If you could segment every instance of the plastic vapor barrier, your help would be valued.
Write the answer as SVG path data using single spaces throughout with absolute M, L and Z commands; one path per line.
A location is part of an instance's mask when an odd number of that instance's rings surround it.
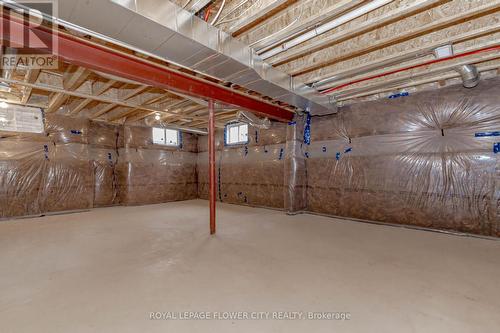
M 50 115 L 46 117 L 46 134 L 30 134 L 1 132 L 2 138 L 0 142 L 0 218 L 15 216 L 37 215 L 49 212 L 78 210 L 91 208 L 93 204 L 93 176 L 87 146 L 88 121 L 78 121 L 68 122 L 58 115 Z
M 310 118 L 296 116 L 294 121 L 289 124 L 287 130 L 287 136 L 285 162 L 284 166 L 285 204 L 285 209 L 288 214 L 294 214 L 304 211 L 307 207 L 307 179 L 306 158 L 304 152 L 304 140 L 307 127 L 310 122 Z
M 182 134 L 184 149 L 152 145 L 152 128 L 134 128 L 110 125 L 79 118 L 71 118 L 55 114 L 48 114 L 45 119 L 45 132 L 41 134 L 10 132 L 0 132 L 0 218 L 37 215 L 53 212 L 70 211 L 122 204 L 144 204 L 197 198 L 196 159 L 197 137 L 190 134 Z M 125 149 L 125 140 L 129 145 Z M 187 151 L 187 147 L 195 151 Z
M 117 166 L 120 199 L 123 205 L 135 205 L 157 203 L 172 201 L 188 200 L 197 198 L 196 163 L 196 153 L 190 152 L 126 148 L 120 150 L 119 162 Z
M 495 148 L 500 140 L 500 80 L 481 81 L 478 87 L 470 90 L 457 86 L 398 99 L 358 104 L 345 108 L 337 116 L 313 117 L 311 124 L 311 145 L 306 148 L 307 163 L 308 210 L 319 213 L 385 222 L 500 236 L 499 204 L 500 200 L 500 171 L 499 154 Z
M 186 133 L 181 133 L 181 144 L 179 148 L 152 144 L 152 129 L 145 127 L 125 127 L 124 132 L 125 149 L 119 149 L 119 156 L 116 168 L 118 178 L 120 202 L 125 205 L 137 205 L 194 199 L 198 197 L 196 162 L 197 136 Z
M 470 89 L 456 86 L 409 96 L 350 105 L 331 116 L 298 116 L 291 124 L 273 123 L 270 129 L 259 129 L 249 126 L 248 143 L 234 146 L 224 144 L 225 132 L 219 129 L 216 134 L 216 187 L 218 201 L 245 205 L 281 208 L 291 214 L 306 211 L 336 216 L 496 236 L 500 236 L 500 79 L 482 80 L 476 88 Z M 0 132 L 0 218 L 35 215 L 59 211 L 68 211 L 115 205 L 138 205 L 208 197 L 208 166 L 207 137 L 182 133 L 179 147 L 156 145 L 152 139 L 152 129 L 147 127 L 114 126 L 83 119 L 50 114 L 46 116 L 44 134 Z
M 270 130 L 260 129 L 249 126 L 248 143 L 244 145 L 230 146 L 224 144 L 224 131 L 216 131 L 216 161 L 217 197 L 219 201 L 246 205 L 279 208 L 284 208 L 284 168 L 286 133 L 286 124 L 274 123 Z M 199 137 L 198 171 L 199 197 L 208 199 L 208 166 L 207 137 Z

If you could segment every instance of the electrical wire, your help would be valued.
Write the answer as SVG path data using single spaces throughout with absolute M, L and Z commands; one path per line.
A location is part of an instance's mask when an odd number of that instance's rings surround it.
M 222 3 L 216 15 L 212 21 L 211 24 L 214 26 L 217 21 L 219 17 L 225 6 L 226 2 L 226 0 L 222 0 Z
M 221 21 L 216 25 L 220 25 L 225 23 L 229 23 L 237 20 L 244 16 L 245 14 L 257 4 L 261 2 L 260 0 L 259 0 L 257 1 L 256 1 L 250 6 L 241 13 L 238 16 L 231 19 L 225 20 L 227 21 Z
M 298 8 L 302 9 L 298 17 L 292 22 L 283 28 L 278 31 L 275 32 L 254 42 L 249 45 L 251 47 L 254 45 L 258 44 L 275 36 L 285 31 L 290 28 L 298 22 L 302 17 L 304 13 L 304 8 L 309 7 L 311 7 L 304 4 L 300 4 L 302 5 Z M 258 51 L 269 48 L 272 45 L 278 46 L 283 43 L 283 40 L 285 40 L 293 36 L 290 36 L 266 46 L 261 47 Z M 325 0 L 322 7 L 319 11 L 319 12 L 323 11 L 326 7 L 327 3 Z M 311 6 L 315 8 L 315 0 L 312 0 L 307 2 L 312 2 Z M 307 27 L 302 31 L 302 33 L 310 29 L 312 27 Z M 301 32 L 298 32 L 293 35 L 297 35 L 301 33 Z
M 244 0 L 241 2 L 233 8 L 231 9 L 220 18 L 222 20 L 223 20 L 230 15 L 234 13 L 234 11 L 235 11 L 248 2 L 250 0 Z
M 248 45 L 251 47 L 254 45 L 273 37 L 274 36 L 288 29 L 292 26 L 294 25 L 301 19 L 304 12 L 304 6 L 302 6 L 300 7 L 301 11 L 299 15 L 296 19 L 286 26 L 278 31 L 275 32 L 250 44 Z
M 187 6 L 191 1 L 192 0 L 187 0 L 187 1 L 182 7 L 182 9 L 185 9 Z

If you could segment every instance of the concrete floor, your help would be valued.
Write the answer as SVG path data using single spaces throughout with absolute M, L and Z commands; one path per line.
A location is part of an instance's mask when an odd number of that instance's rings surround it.
M 0 223 L 0 332 L 320 332 L 498 332 L 500 324 L 500 242 L 346 221 L 308 215 L 286 216 L 282 212 L 223 204 L 219 206 L 218 235 L 212 238 L 207 235 L 207 201 L 191 201 L 139 207 L 116 207 L 75 214 L 54 216 Z M 277 315 L 278 311 L 311 312 L 350 312 L 351 320 L 149 320 L 150 312 L 166 312 L 179 316 L 178 311 L 203 311 L 218 312 L 241 311 L 241 316 Z

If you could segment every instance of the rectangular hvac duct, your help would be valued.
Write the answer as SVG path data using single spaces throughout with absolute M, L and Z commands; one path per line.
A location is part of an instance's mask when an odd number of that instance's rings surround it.
M 239 85 L 314 114 L 336 113 L 336 105 L 331 103 L 328 97 L 321 95 L 315 90 L 303 84 L 295 86 L 291 77 L 266 63 L 248 46 L 167 0 L 59 0 L 59 19 L 94 32 L 135 49 L 212 77 Z

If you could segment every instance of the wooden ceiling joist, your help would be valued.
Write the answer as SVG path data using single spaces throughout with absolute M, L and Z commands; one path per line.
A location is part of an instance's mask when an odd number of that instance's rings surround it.
M 273 1 L 266 6 L 265 6 L 255 13 L 251 15 L 247 16 L 240 20 L 229 28 L 229 32 L 234 36 L 238 36 L 272 16 L 286 8 L 299 0 L 277 0 Z
M 91 73 L 84 68 L 75 66 L 70 66 L 67 71 L 63 75 L 63 91 L 54 93 L 49 102 L 48 107 L 46 110 L 46 113 L 52 113 L 58 110 L 67 100 L 69 96 L 66 93 L 66 91 L 72 91 L 76 89 L 82 85 L 86 81 L 90 74 Z
M 119 93 L 118 97 L 120 101 L 126 101 L 141 93 L 145 91 L 150 87 L 147 86 L 140 86 L 130 91 L 125 92 L 121 94 L 120 93 L 124 91 L 120 89 Z M 99 110 L 93 114 L 91 115 L 91 119 L 95 119 L 100 117 L 110 111 L 119 106 L 118 104 L 114 103 L 108 105 L 103 107 Z
M 416 47 L 394 54 L 380 58 L 370 62 L 364 63 L 355 67 L 348 68 L 347 70 L 339 72 L 331 72 L 314 77 L 309 80 L 309 84 L 331 78 L 335 78 L 335 82 L 321 88 L 327 88 L 333 85 L 336 85 L 344 83 L 343 79 L 350 80 L 355 76 L 361 74 L 381 68 L 397 64 L 408 60 L 409 59 L 414 59 L 430 53 L 438 47 L 445 45 L 452 45 L 500 32 L 500 22 L 491 26 L 483 27 L 479 29 L 467 31 L 458 35 L 448 37 L 426 45 L 425 48 L 421 47 Z M 495 41 L 492 41 L 492 44 L 484 44 L 483 47 L 490 45 L 494 45 Z
M 126 118 L 137 111 L 138 111 L 142 110 L 139 108 L 134 108 L 127 110 L 124 112 L 110 118 L 109 120 L 112 121 L 116 121 L 121 119 Z M 162 96 L 157 96 L 152 98 L 148 100 L 141 105 L 145 106 L 149 106 L 155 103 L 158 103 L 165 99 L 170 98 L 169 96 L 161 95 Z M 152 111 L 148 111 L 149 114 Z
M 338 91 L 339 99 L 345 98 L 345 96 L 351 95 L 360 92 L 379 89 L 379 87 L 389 85 L 395 85 L 419 78 L 432 75 L 441 74 L 452 70 L 458 67 L 469 64 L 476 64 L 493 60 L 496 60 L 500 58 L 500 53 L 495 53 L 484 56 L 458 61 L 436 67 L 417 74 L 411 72 L 380 82 L 364 84 L 360 87 L 342 90 Z
M 407 31 L 403 34 L 399 34 L 380 40 L 374 42 L 357 49 L 335 57 L 332 57 L 326 60 L 317 62 L 312 65 L 293 70 L 290 74 L 293 76 L 299 76 L 333 64 L 366 54 L 374 51 L 380 49 L 431 33 L 438 30 L 457 24 L 462 23 L 472 18 L 478 17 L 482 15 L 486 15 L 500 10 L 500 1 L 496 0 L 481 6 L 478 6 L 470 11 L 464 12 L 421 26 L 409 31 Z
M 165 110 L 161 109 L 157 109 L 140 105 L 141 104 L 132 103 L 101 95 L 89 95 L 91 94 L 75 91 L 68 91 L 63 89 L 63 88 L 46 84 L 31 84 L 20 80 L 8 79 L 3 78 L 0 80 L 8 83 L 22 86 L 26 86 L 55 93 L 76 97 L 82 98 L 109 104 L 117 104 L 115 105 L 131 108 L 137 108 L 148 111 L 168 114 L 172 114 L 172 112 Z
M 28 69 L 25 76 L 25 82 L 32 83 L 36 82 L 41 71 L 40 69 Z M 31 96 L 32 90 L 32 88 L 28 87 L 24 86 L 26 87 L 23 87 L 23 94 L 21 99 L 21 103 L 23 104 L 27 104 Z
M 356 37 L 363 34 L 405 18 L 433 7 L 448 1 L 450 0 L 420 0 L 406 6 L 399 7 L 385 14 L 358 25 L 353 26 L 353 28 L 340 31 L 326 38 L 319 39 L 319 40 L 300 47 L 293 48 L 288 52 L 271 60 L 270 63 L 275 66 L 279 66 L 286 63 L 311 54 L 331 46 Z
M 441 87 L 446 85 L 446 80 L 458 78 L 461 76 L 458 72 L 454 71 L 446 74 L 442 74 L 437 76 L 433 76 L 429 78 L 423 78 L 419 80 L 416 76 L 411 82 L 403 83 L 399 83 L 389 84 L 379 88 L 367 91 L 349 95 L 338 99 L 339 102 L 344 102 L 359 98 L 397 91 L 427 84 L 438 83 Z M 494 70 L 500 71 L 500 63 L 489 65 L 481 65 L 477 66 L 477 70 L 481 73 L 489 71 Z
M 317 25 L 343 13 L 348 10 L 360 4 L 360 0 L 342 0 L 337 2 L 333 5 L 320 12 L 319 14 L 311 16 L 306 19 L 297 22 L 288 28 L 280 30 L 261 40 L 251 44 L 252 47 L 259 50 L 259 54 L 266 51 L 271 47 L 278 46 L 280 41 L 285 41 L 289 38 L 295 36 L 301 32 L 309 30 Z
M 75 115 L 77 114 L 90 104 L 93 100 L 92 98 L 83 98 L 77 105 L 77 106 L 72 109 L 69 113 L 69 115 Z M 93 93 L 95 96 L 99 96 L 104 93 L 108 90 L 115 84 L 118 82 L 114 80 L 111 80 L 101 85 L 97 88 L 95 90 L 93 89 Z M 95 84 L 93 84 L 91 88 L 94 88 Z

